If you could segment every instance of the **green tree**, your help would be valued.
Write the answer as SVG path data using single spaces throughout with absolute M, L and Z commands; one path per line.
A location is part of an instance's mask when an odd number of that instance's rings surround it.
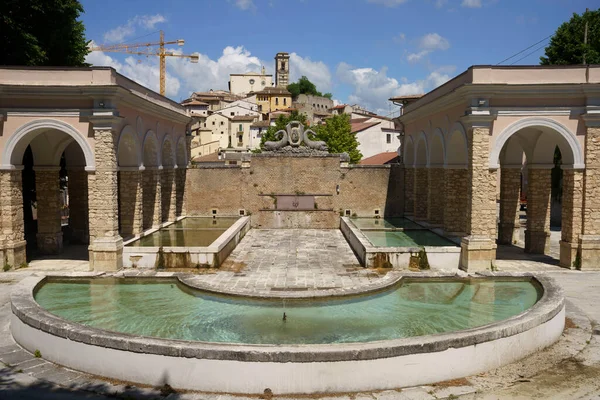
M 287 86 L 287 90 L 291 93 L 293 98 L 297 97 L 299 94 L 303 94 L 327 97 L 331 99 L 332 95 L 331 93 L 327 93 L 324 95 L 316 89 L 316 85 L 309 80 L 306 76 L 302 76 L 298 81 Z
M 83 13 L 83 6 L 76 0 L 4 0 L 0 14 L 0 40 L 2 47 L 0 54 L 0 65 L 49 66 L 85 66 L 85 57 L 89 51 L 85 37 L 85 28 L 82 21 L 78 20 L 79 16 Z
M 298 121 L 306 127 L 307 126 L 306 115 L 294 110 L 288 115 L 279 115 L 274 126 L 270 126 L 266 132 L 263 135 L 261 139 L 261 150 L 266 141 L 276 141 L 281 139 L 281 137 L 276 137 L 275 133 L 281 130 L 285 130 L 288 123 L 294 121 Z
M 540 57 L 540 64 L 545 65 L 572 65 L 584 63 L 584 54 L 586 64 L 600 64 L 600 10 L 595 11 L 588 11 L 581 15 L 575 14 L 569 21 L 564 23 L 559 27 L 550 41 L 549 45 L 545 50 L 545 56 Z M 588 27 L 587 44 L 584 45 L 585 27 L 587 21 Z
M 316 131 L 318 139 L 326 142 L 330 153 L 347 153 L 350 158 L 350 162 L 354 164 L 358 163 L 361 159 L 362 155 L 358 149 L 359 143 L 356 138 L 356 135 L 351 132 L 350 116 L 346 114 L 340 114 L 327 119 L 325 124 L 317 126 Z

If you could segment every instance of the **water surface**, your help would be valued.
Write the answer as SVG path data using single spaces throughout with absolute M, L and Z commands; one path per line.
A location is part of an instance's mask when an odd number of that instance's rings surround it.
M 412 247 L 435 246 L 458 246 L 451 241 L 428 230 L 385 231 L 371 231 L 367 230 L 362 232 L 375 247 Z
M 340 299 L 315 301 L 301 300 L 257 300 L 211 294 L 182 287 L 175 282 L 138 281 L 104 278 L 64 282 L 51 281 L 43 285 L 35 295 L 36 301 L 50 312 L 71 321 L 112 331 L 165 338 L 217 342 L 264 344 L 304 344 L 362 342 L 419 336 L 461 330 L 484 325 L 519 314 L 534 305 L 539 297 L 539 288 L 529 281 L 474 280 L 470 281 L 452 280 L 406 281 L 400 286 L 375 294 Z M 284 310 L 287 316 L 286 322 L 282 318 Z

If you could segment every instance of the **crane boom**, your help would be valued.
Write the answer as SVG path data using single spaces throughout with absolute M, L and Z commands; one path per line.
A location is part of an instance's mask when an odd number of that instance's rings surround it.
M 161 29 L 160 34 L 160 41 L 158 42 L 123 44 L 92 46 L 89 51 L 97 51 L 123 53 L 148 56 L 150 55 L 159 57 L 160 72 L 160 94 L 164 96 L 165 92 L 166 64 L 166 57 L 186 58 L 190 59 L 192 63 L 197 63 L 199 59 L 199 55 L 197 53 L 188 55 L 186 54 L 177 54 L 173 52 L 166 52 L 164 46 L 170 44 L 176 44 L 179 46 L 184 46 L 184 40 L 180 39 L 173 41 L 164 41 L 164 33 Z M 158 46 L 158 49 L 149 49 L 144 51 L 140 48 L 149 48 L 154 46 Z

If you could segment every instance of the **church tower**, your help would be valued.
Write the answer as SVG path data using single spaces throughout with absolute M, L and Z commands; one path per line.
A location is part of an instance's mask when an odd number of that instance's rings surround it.
M 278 52 L 275 57 L 276 83 L 276 87 L 283 88 L 285 89 L 289 83 L 289 61 L 290 55 L 286 52 Z

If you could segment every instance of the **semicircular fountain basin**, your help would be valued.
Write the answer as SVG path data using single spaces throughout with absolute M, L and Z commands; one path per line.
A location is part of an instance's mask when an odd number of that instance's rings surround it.
M 402 278 L 399 283 L 379 292 L 355 296 L 318 299 L 257 299 L 220 295 L 192 289 L 173 278 L 135 279 L 127 278 L 61 279 L 55 278 L 24 282 L 13 293 L 12 300 L 14 317 L 11 325 L 14 338 L 29 351 L 40 350 L 44 358 L 76 369 L 113 378 L 154 385 L 168 383 L 175 388 L 260 394 L 267 386 L 277 393 L 356 391 L 394 388 L 435 382 L 474 374 L 511 362 L 557 341 L 564 327 L 564 302 L 560 291 L 548 278 L 519 277 L 468 278 Z

